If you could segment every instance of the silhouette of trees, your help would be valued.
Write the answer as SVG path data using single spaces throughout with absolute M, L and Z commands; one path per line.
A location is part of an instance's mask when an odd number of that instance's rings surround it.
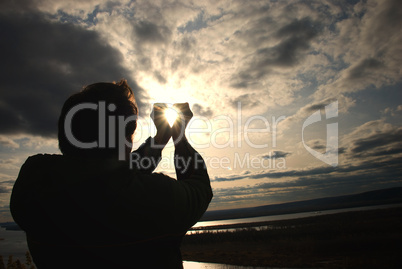
M 14 269 L 14 266 L 13 257 L 11 254 L 8 259 L 7 268 L 8 269 Z
M 10 255 L 7 262 L 7 266 L 5 266 L 4 260 L 1 254 L 0 257 L 0 269 L 36 269 L 35 265 L 33 263 L 30 253 L 27 251 L 25 255 L 26 259 L 25 264 L 24 264 L 18 259 L 14 261 L 13 257 L 14 256 Z
M 26 259 L 26 263 L 25 263 L 29 269 L 35 269 L 35 267 L 33 263 L 32 258 L 28 250 L 25 255 Z

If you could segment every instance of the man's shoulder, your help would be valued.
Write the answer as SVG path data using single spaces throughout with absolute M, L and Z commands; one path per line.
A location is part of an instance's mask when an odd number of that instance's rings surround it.
M 58 159 L 63 158 L 63 155 L 59 154 L 50 154 L 44 153 L 40 153 L 28 157 L 27 160 L 35 160 L 52 159 Z
M 42 163 L 44 162 L 48 162 L 60 160 L 63 158 L 63 155 L 57 154 L 37 154 L 35 155 L 29 156 L 25 162 L 25 165 Z

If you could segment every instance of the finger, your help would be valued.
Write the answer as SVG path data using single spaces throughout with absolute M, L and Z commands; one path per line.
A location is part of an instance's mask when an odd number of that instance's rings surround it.
M 154 110 L 156 108 L 163 109 L 167 108 L 167 104 L 165 103 L 154 103 L 153 108 L 154 106 Z
M 187 102 L 185 103 L 177 103 L 172 106 L 182 113 L 185 117 L 190 117 L 190 119 L 193 115 L 193 114 L 190 108 L 188 103 Z
M 155 103 L 153 107 L 153 112 L 160 113 L 164 111 L 167 107 L 167 105 L 163 103 Z
M 165 109 L 167 108 L 167 104 L 161 103 L 155 103 L 153 106 L 153 108 L 151 112 L 151 118 L 160 118 L 162 114 L 163 114 Z
M 189 109 L 189 105 L 186 101 L 186 103 L 176 103 L 172 106 L 174 107 L 181 110 L 189 110 L 190 108 Z

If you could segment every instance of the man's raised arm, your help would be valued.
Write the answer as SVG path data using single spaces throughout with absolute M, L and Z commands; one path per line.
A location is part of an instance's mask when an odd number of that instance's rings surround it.
M 163 113 L 165 108 L 161 104 L 157 104 L 159 105 L 154 105 L 153 109 L 150 115 L 157 129 L 157 133 L 155 137 L 150 137 L 135 151 L 131 153 L 131 165 L 134 165 L 136 169 L 144 173 L 150 174 L 155 170 L 161 159 L 161 153 L 163 149 L 169 140 L 171 136 L 171 129 Z
M 181 226 L 187 229 L 193 225 L 199 220 L 206 210 L 211 200 L 213 195 L 207 170 L 205 163 L 201 156 L 188 142 L 184 133 L 186 127 L 193 115 L 189 107 L 188 103 L 174 105 L 180 112 L 180 117 L 175 122 L 172 128 L 172 136 L 175 146 L 175 166 L 177 178 L 180 188 L 176 188 L 175 198 L 177 202 L 177 206 L 181 208 L 182 215 L 178 218 L 182 220 Z

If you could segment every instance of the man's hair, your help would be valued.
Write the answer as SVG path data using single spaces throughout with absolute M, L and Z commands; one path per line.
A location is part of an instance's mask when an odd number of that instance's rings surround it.
M 129 117 L 138 115 L 138 110 L 133 92 L 126 80 L 122 80 L 117 83 L 110 83 L 102 82 L 89 85 L 79 92 L 74 94 L 67 99 L 64 104 L 58 122 L 58 132 L 59 148 L 64 155 L 75 156 L 104 158 L 117 156 L 119 143 L 126 142 L 117 140 L 124 135 L 119 134 L 119 117 L 126 119 Z M 68 139 L 68 135 L 66 135 L 65 124 L 66 118 L 70 110 L 81 104 L 96 104 L 98 109 L 80 109 L 75 112 L 71 120 L 71 125 L 66 127 L 70 128 L 71 132 L 75 139 L 83 143 L 98 142 L 98 146 L 93 148 L 87 149 L 78 147 Z M 132 136 L 136 128 L 136 120 L 130 120 L 125 124 L 124 137 L 131 142 Z M 101 120 L 105 122 L 104 133 L 99 127 L 100 122 L 99 105 L 102 102 L 105 106 L 105 116 L 101 116 Z M 105 147 L 99 147 L 99 136 L 103 136 L 105 143 Z M 114 118 L 115 123 L 109 125 L 109 118 Z M 110 140 L 114 140 L 114 147 L 109 145 Z

